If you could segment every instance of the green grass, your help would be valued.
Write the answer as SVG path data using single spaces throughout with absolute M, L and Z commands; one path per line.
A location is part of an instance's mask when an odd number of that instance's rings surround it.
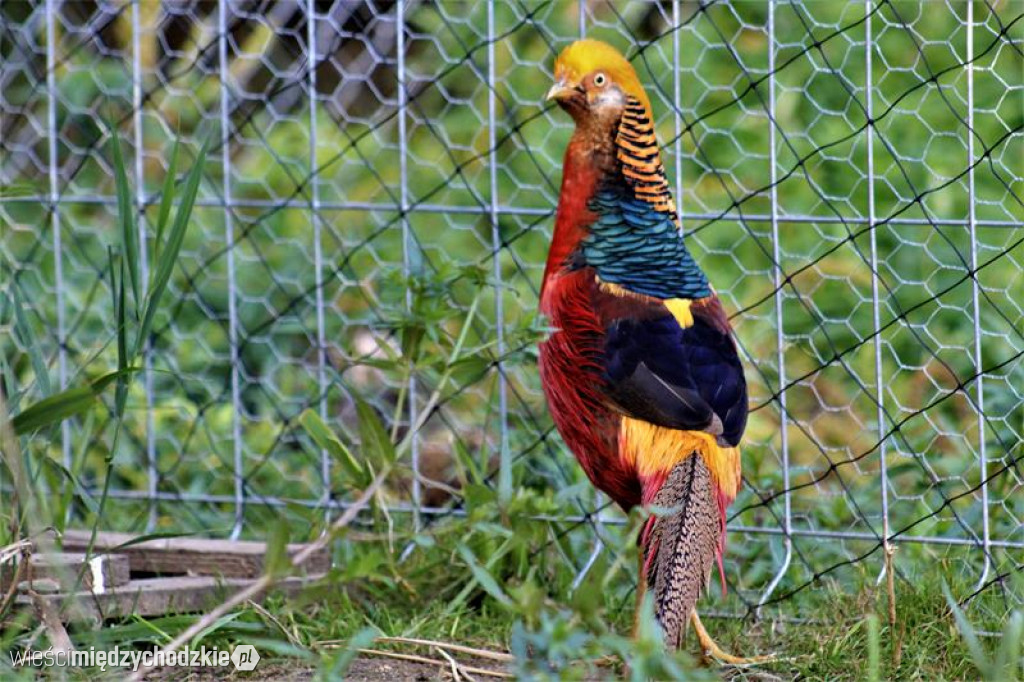
M 234 613 L 193 643 L 225 648 L 237 643 L 255 643 L 267 660 L 316 671 L 321 679 L 333 678 L 350 641 L 360 646 L 429 656 L 431 651 L 405 644 L 373 643 L 372 636 L 416 638 L 517 653 L 513 671 L 540 679 L 579 679 L 624 674 L 626 661 L 639 680 L 642 670 L 658 679 L 715 679 L 718 674 L 731 679 L 767 679 L 768 674 L 788 679 L 864 680 L 877 679 L 955 680 L 960 679 L 1011 680 L 1021 676 L 1020 634 L 1010 642 L 1016 646 L 1003 670 L 992 670 L 1002 638 L 982 637 L 979 651 L 972 652 L 944 594 L 944 580 L 957 580 L 956 571 L 948 570 L 897 581 L 896 628 L 889 627 L 885 592 L 868 585 L 853 594 L 823 584 L 814 599 L 824 605 L 814 618 L 799 622 L 769 617 L 757 621 L 705 616 L 709 631 L 726 650 L 743 655 L 771 653 L 781 657 L 778 662 L 741 669 L 697 666 L 695 637 L 689 636 L 684 654 L 668 657 L 660 654 L 650 628 L 637 644 L 627 637 L 632 625 L 632 603 L 621 609 L 607 605 L 594 608 L 547 594 L 540 605 L 529 603 L 524 586 L 510 590 L 517 595 L 513 606 L 502 605 L 477 586 L 469 599 L 456 607 L 432 597 L 430 588 L 393 580 L 346 579 L 343 573 L 336 574 L 329 584 L 291 601 L 272 595 L 263 609 L 245 608 Z M 71 631 L 78 646 L 158 646 L 192 623 L 194 616 L 174 616 L 107 625 L 104 629 Z M 983 599 L 972 606 L 966 621 L 978 621 L 989 604 Z M 877 669 L 871 666 L 872 620 L 877 624 Z M 430 554 L 448 554 L 453 548 L 436 546 Z M 714 610 L 714 602 L 704 601 L 704 610 Z M 83 678 L 104 678 L 94 670 Z

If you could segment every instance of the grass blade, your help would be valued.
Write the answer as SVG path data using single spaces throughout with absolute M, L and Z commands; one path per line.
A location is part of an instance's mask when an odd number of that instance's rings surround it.
M 116 129 L 112 124 L 108 123 L 108 127 L 111 137 L 119 218 L 122 229 L 122 238 L 125 257 L 128 262 L 128 269 L 133 296 L 137 309 L 140 303 L 138 266 L 139 262 L 139 246 L 131 190 L 128 182 L 125 163 L 121 148 L 119 136 Z
M 125 267 L 123 259 L 117 259 L 113 250 L 108 247 L 108 255 L 110 267 L 111 287 L 116 324 L 117 350 L 117 358 L 119 375 L 115 395 L 115 413 L 119 419 L 123 416 L 127 395 L 127 379 L 124 373 L 128 366 L 127 349 L 127 324 L 125 306 Z M 116 271 L 120 269 L 120 279 L 116 275 Z
M 16 412 L 21 399 L 23 395 L 23 391 L 19 388 L 17 377 L 13 371 L 7 358 L 4 354 L 0 353 L 0 376 L 4 377 L 6 381 L 5 388 L 7 392 L 8 411 Z
M 141 370 L 139 368 L 131 367 L 121 371 L 112 371 L 100 376 L 89 383 L 95 395 L 99 396 L 108 386 L 122 376 L 132 374 Z
M 136 342 L 135 354 L 141 349 L 150 331 L 159 302 L 166 288 L 176 263 L 181 248 L 197 195 L 210 142 L 208 138 L 198 153 L 196 160 L 186 179 L 183 195 L 165 245 L 161 247 L 152 287 L 148 295 L 143 319 Z
M 359 463 L 351 452 L 335 435 L 314 410 L 307 409 L 299 416 L 299 423 L 318 447 L 328 452 L 335 460 L 339 462 L 347 474 L 353 479 L 354 485 L 361 488 L 367 486 L 372 479 L 372 474 Z
M 379 469 L 394 462 L 396 457 L 395 447 L 375 410 L 368 404 L 360 398 L 356 398 L 356 409 L 359 423 L 360 443 L 363 453 L 369 462 L 376 464 Z
M 512 600 L 501 588 L 495 578 L 484 566 L 480 564 L 476 557 L 468 547 L 461 543 L 457 544 L 457 550 L 460 556 L 470 569 L 475 579 L 484 590 L 492 597 L 504 606 L 512 606 Z
M 1021 669 L 1022 649 L 1021 640 L 1024 635 L 1024 612 L 1014 610 L 1004 627 L 998 650 L 996 654 L 994 674 L 1005 679 L 1019 679 L 1018 674 Z
M 118 295 L 117 320 L 118 324 L 117 339 L 118 371 L 123 373 L 128 367 L 127 344 L 127 323 L 125 285 L 125 268 L 122 260 L 120 283 Z M 123 417 L 127 396 L 129 376 L 122 374 L 117 378 L 116 411 L 118 418 Z
M 967 646 L 974 664 L 983 678 L 990 679 L 991 666 L 988 656 L 978 636 L 974 627 L 970 622 L 952 594 L 948 586 L 944 583 L 942 588 L 958 629 Z
M 96 513 L 98 510 L 98 506 L 94 498 L 83 486 L 79 478 L 62 465 L 63 464 L 52 458 L 43 458 L 42 461 L 44 465 L 49 467 L 61 477 L 66 480 L 68 484 L 65 488 L 65 494 L 69 498 L 73 494 L 77 501 L 85 506 L 90 513 Z M 64 517 L 60 514 L 53 517 L 55 521 L 59 521 Z
M 154 261 L 158 263 L 164 234 L 173 202 L 176 176 L 176 169 L 180 146 L 180 140 L 176 139 L 168 165 L 162 189 L 162 194 L 157 218 L 154 253 Z
M 15 318 L 15 329 L 24 346 L 32 364 L 38 388 L 43 396 L 49 395 L 51 390 L 49 379 L 48 369 L 27 320 L 18 291 L 18 287 L 16 283 L 11 288 L 11 295 Z
M 192 532 L 157 532 L 136 536 L 111 548 L 108 552 L 115 553 L 129 547 L 153 540 L 172 539 L 192 537 L 203 534 L 197 530 Z

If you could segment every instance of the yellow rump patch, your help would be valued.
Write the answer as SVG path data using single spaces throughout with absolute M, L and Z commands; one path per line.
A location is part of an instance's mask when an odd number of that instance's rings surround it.
M 645 421 L 623 417 L 619 434 L 620 454 L 629 464 L 633 465 L 641 476 L 650 476 L 668 472 L 677 464 L 693 453 L 697 453 L 703 457 L 714 480 L 723 493 L 733 499 L 738 492 L 740 483 L 740 453 L 738 447 L 721 447 L 712 435 L 697 431 L 684 431 L 657 426 Z
M 683 329 L 693 326 L 694 320 L 691 308 L 692 301 L 689 299 L 671 299 L 665 301 L 664 304 Z

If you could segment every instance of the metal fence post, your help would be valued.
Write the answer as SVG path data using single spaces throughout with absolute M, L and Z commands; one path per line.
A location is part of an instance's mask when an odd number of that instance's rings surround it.
M 974 120 L 975 100 L 974 77 L 974 0 L 968 0 L 966 4 L 967 98 L 967 129 L 968 193 L 968 216 L 970 243 L 970 260 L 972 287 L 973 333 L 973 355 L 976 375 L 976 407 L 978 415 L 978 438 L 979 442 L 978 459 L 982 512 L 982 540 L 984 552 L 984 562 L 976 589 L 986 582 L 991 566 L 990 512 L 988 494 L 984 394 L 984 368 L 982 354 L 981 308 L 979 298 L 980 285 L 977 277 L 978 261 L 975 180 L 975 149 Z
M 228 298 L 229 314 L 230 377 L 232 406 L 232 435 L 235 517 L 230 537 L 235 540 L 241 535 L 244 517 L 244 470 L 240 420 L 241 404 L 239 370 L 238 330 L 234 230 L 231 187 L 230 128 L 230 109 L 227 12 L 228 0 L 220 0 L 218 4 L 218 37 L 220 100 L 221 153 L 223 181 L 223 209 L 229 294 Z
M 763 592 L 758 602 L 758 613 L 780 583 L 791 563 L 792 558 L 790 473 L 785 358 L 785 336 L 783 322 L 783 282 L 785 275 L 782 268 L 778 222 L 777 165 L 776 70 L 776 50 L 777 46 L 775 13 L 776 3 L 770 0 L 768 16 L 769 50 L 769 146 L 771 222 L 774 294 L 779 392 L 780 432 L 782 456 L 783 494 L 784 515 L 783 520 L 783 541 L 785 554 L 781 565 Z
M 132 93 L 135 160 L 136 209 L 139 235 L 140 275 L 145 288 L 149 280 L 148 242 L 146 224 L 146 194 L 144 182 L 144 144 L 141 58 L 140 53 L 140 37 L 141 27 L 139 2 L 134 2 L 131 7 L 132 33 Z M 158 506 L 156 494 L 159 477 L 156 459 L 156 437 L 153 412 L 154 396 L 151 349 L 148 338 L 143 343 L 143 379 L 145 398 L 145 419 L 146 441 L 145 467 L 147 472 L 147 488 L 150 494 L 149 507 L 146 529 L 151 532 L 157 524 Z
M 306 9 L 307 15 L 308 66 L 307 95 L 309 102 L 309 122 L 310 128 L 309 147 L 310 217 L 313 232 L 315 305 L 316 313 L 316 336 L 317 340 L 316 357 L 318 397 L 318 414 L 326 423 L 328 402 L 328 383 L 326 377 L 326 351 L 324 294 L 321 211 L 319 183 L 318 138 L 317 116 L 318 102 L 316 72 L 318 61 L 315 0 L 308 0 Z M 322 493 L 325 517 L 330 518 L 331 478 L 331 462 L 327 450 L 320 449 L 320 464 L 323 489 Z
M 498 162 L 496 111 L 495 28 L 495 0 L 488 0 L 487 8 L 488 114 L 489 183 L 490 187 L 489 217 L 491 225 L 495 298 L 495 318 L 498 383 L 500 444 L 499 499 L 503 504 L 510 499 L 512 491 L 511 458 L 509 449 L 507 385 L 504 360 L 505 348 L 503 276 L 500 255 L 502 247 L 502 237 L 499 223 Z
M 58 99 L 56 83 L 56 36 L 55 25 L 57 9 L 55 0 L 46 0 L 46 53 L 47 69 L 46 82 L 48 102 L 47 114 L 49 199 L 51 215 L 52 245 L 54 253 L 54 268 L 57 328 L 58 385 L 61 391 L 67 387 L 67 346 L 65 315 L 63 249 L 60 214 L 60 196 L 58 182 L 58 148 L 57 115 Z M 70 422 L 64 419 L 61 424 L 61 442 L 62 460 L 66 469 L 71 470 L 72 464 Z M 72 508 L 70 504 L 67 511 L 70 516 Z
M 865 128 L 867 177 L 867 211 L 870 239 L 870 254 L 873 327 L 876 333 L 874 338 L 875 382 L 878 393 L 876 415 L 879 439 L 880 497 L 882 517 L 882 534 L 885 552 L 889 553 L 889 488 L 887 458 L 887 443 L 885 423 L 885 388 L 882 355 L 881 318 L 879 288 L 876 205 L 875 186 L 874 142 L 873 71 L 873 55 L 874 49 L 872 19 L 873 5 L 871 0 L 865 0 L 865 10 L 867 17 L 865 24 L 865 108 L 868 121 Z M 884 576 L 884 566 L 879 578 Z
M 408 94 L 406 79 L 406 63 L 405 18 L 406 0 L 398 0 L 395 5 L 396 19 L 396 48 L 399 113 L 398 117 L 400 185 L 400 207 L 403 253 L 403 275 L 407 278 L 411 277 L 413 261 L 414 240 L 408 218 L 409 211 L 407 114 Z M 419 529 L 421 522 L 420 518 L 422 493 L 419 440 L 418 434 L 413 434 L 410 447 L 413 476 L 411 487 L 415 528 Z M 408 417 L 410 429 L 418 422 L 417 385 L 415 377 L 410 373 L 407 384 L 408 398 Z M 411 311 L 413 305 L 412 290 L 406 287 L 406 309 Z M 407 358 L 410 368 L 412 359 Z

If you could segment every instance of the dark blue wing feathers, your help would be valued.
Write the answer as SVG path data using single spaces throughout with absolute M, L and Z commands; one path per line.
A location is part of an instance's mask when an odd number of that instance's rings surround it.
M 605 347 L 605 377 L 609 398 L 624 414 L 670 428 L 710 431 L 729 445 L 737 445 L 745 428 L 748 408 L 746 384 L 734 344 L 727 334 L 697 316 L 693 325 L 683 330 L 671 314 L 653 319 L 620 319 L 612 322 L 607 331 Z

